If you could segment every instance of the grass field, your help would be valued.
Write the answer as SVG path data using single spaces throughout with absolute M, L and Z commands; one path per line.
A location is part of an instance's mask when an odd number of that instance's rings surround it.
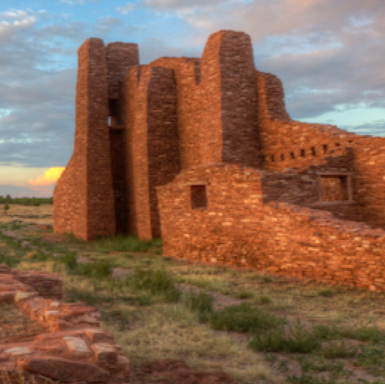
M 375 293 L 346 287 L 330 286 L 312 281 L 300 281 L 296 279 L 266 275 L 257 271 L 242 271 L 223 267 L 203 266 L 161 256 L 161 241 L 145 242 L 132 237 L 122 237 L 103 239 L 86 243 L 68 235 L 60 235 L 37 227 L 29 217 L 21 223 L 3 222 L 0 237 L 0 261 L 21 269 L 54 271 L 64 279 L 65 301 L 83 301 L 98 308 L 102 315 L 102 327 L 112 332 L 126 355 L 136 367 L 155 360 L 167 358 L 183 359 L 188 365 L 203 371 L 226 371 L 240 384 L 265 383 L 320 384 L 355 383 L 385 383 L 385 293 Z M 25 207 L 34 211 L 23 211 L 25 216 L 49 215 L 48 206 Z M 43 218 L 36 218 L 36 224 Z

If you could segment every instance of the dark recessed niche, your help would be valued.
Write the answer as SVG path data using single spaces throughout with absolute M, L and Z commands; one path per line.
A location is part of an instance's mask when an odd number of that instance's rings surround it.
M 192 185 L 191 187 L 190 185 L 191 201 L 191 208 L 194 209 L 207 209 L 207 200 L 206 185 Z

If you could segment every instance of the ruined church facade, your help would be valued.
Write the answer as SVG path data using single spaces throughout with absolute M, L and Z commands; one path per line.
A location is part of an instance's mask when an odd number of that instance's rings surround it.
M 385 276 L 365 274 L 358 279 L 358 269 L 365 268 L 365 260 L 379 260 L 385 237 L 385 138 L 362 136 L 339 129 L 334 126 L 293 121 L 285 109 L 283 83 L 275 76 L 255 69 L 251 39 L 243 32 L 220 31 L 210 36 L 201 58 L 160 58 L 147 65 L 139 65 L 138 45 L 114 42 L 105 46 L 101 39 L 90 38 L 79 48 L 78 79 L 76 93 L 76 127 L 74 152 L 54 191 L 54 231 L 61 233 L 74 233 L 76 237 L 86 240 L 111 234 L 136 234 L 143 239 L 162 237 L 165 254 L 211 262 L 248 266 L 284 273 L 350 283 L 360 286 L 385 288 Z M 347 259 L 335 261 L 337 251 Z M 347 267 L 332 270 L 336 263 Z

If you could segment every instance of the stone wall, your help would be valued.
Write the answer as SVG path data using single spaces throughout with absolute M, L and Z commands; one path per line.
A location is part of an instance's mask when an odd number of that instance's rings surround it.
M 56 186 L 54 194 L 54 232 L 73 232 L 77 237 L 88 240 L 98 235 L 134 233 L 143 239 L 157 238 L 161 232 L 156 187 L 169 183 L 182 170 L 218 163 L 237 164 L 271 172 L 262 178 L 265 201 L 282 201 L 329 211 L 336 217 L 364 222 L 372 226 L 385 228 L 385 139 L 360 136 L 329 125 L 313 124 L 293 121 L 285 109 L 283 84 L 276 76 L 255 70 L 251 38 L 242 32 L 223 30 L 210 35 L 201 58 L 160 58 L 145 66 L 138 65 L 138 48 L 136 44 L 112 43 L 105 47 L 101 39 L 89 39 L 80 47 L 77 93 L 75 146 L 73 156 Z M 292 170 L 291 176 L 286 172 Z
M 267 198 L 263 180 L 265 171 L 242 167 L 220 164 L 210 167 L 195 167 L 183 172 L 169 185 L 158 188 L 162 227 L 163 250 L 164 254 L 176 257 L 255 268 L 272 272 L 318 279 L 338 283 L 342 283 L 375 290 L 385 290 L 385 266 L 383 262 L 383 254 L 385 250 L 385 231 L 381 229 L 375 230 L 363 223 L 340 220 L 328 212 L 283 202 L 270 201 L 267 205 L 263 200 Z M 208 205 L 194 209 L 191 205 L 191 188 L 199 185 L 205 187 Z
M 0 344 L 0 370 L 12 375 L 20 371 L 24 377 L 34 375 L 69 384 L 86 383 L 112 384 L 125 383 L 129 381 L 130 367 L 130 360 L 122 355 L 120 346 L 115 342 L 113 335 L 99 328 L 100 315 L 96 308 L 86 306 L 82 303 L 74 303 L 68 304 L 58 300 L 62 294 L 61 289 L 62 281 L 57 275 L 44 272 L 29 272 L 10 269 L 2 263 L 0 267 L 0 303 L 14 304 L 24 313 L 34 320 L 39 322 L 47 329 L 47 333 L 37 335 L 33 341 L 20 343 Z M 44 297 L 54 297 L 57 299 L 48 299 Z

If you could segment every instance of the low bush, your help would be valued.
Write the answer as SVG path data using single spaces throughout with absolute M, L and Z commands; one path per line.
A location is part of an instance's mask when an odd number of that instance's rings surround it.
M 378 346 L 368 345 L 361 345 L 361 351 L 357 355 L 354 365 L 363 367 L 370 373 L 374 375 L 385 375 L 385 350 L 383 345 Z
M 375 344 L 385 341 L 385 333 L 376 326 L 359 325 L 359 326 L 348 328 L 342 328 L 340 331 L 342 337 L 353 339 L 365 342 L 370 342 Z
M 344 341 L 332 341 L 323 347 L 321 352 L 324 357 L 329 359 L 338 358 L 349 358 L 353 357 L 357 354 L 358 350 L 355 346 Z
M 332 289 L 328 288 L 323 288 L 318 291 L 318 295 L 324 297 L 330 297 L 334 296 L 334 293 Z
M 112 272 L 112 269 L 110 263 L 104 260 L 100 260 L 97 262 L 92 262 L 84 264 L 77 264 L 76 271 L 77 274 L 85 275 L 86 276 L 97 280 L 101 280 L 111 276 Z
M 159 294 L 164 295 L 166 301 L 171 302 L 175 302 L 179 300 L 181 294 L 179 290 L 176 288 L 175 283 L 173 278 L 164 268 L 160 269 L 151 269 L 136 268 L 134 272 L 131 276 L 127 276 L 125 280 L 126 284 L 137 290 L 146 290 L 150 292 L 155 295 Z
M 200 292 L 199 294 L 196 294 L 191 290 L 184 294 L 184 302 L 185 306 L 194 312 L 198 313 L 198 315 L 201 321 L 208 321 L 210 316 L 213 312 L 213 304 L 214 298 L 210 295 L 204 292 Z
M 267 330 L 261 332 L 255 333 L 254 337 L 249 344 L 249 345 L 253 350 L 267 352 L 278 352 L 301 353 L 309 353 L 321 348 L 321 342 L 314 334 L 314 333 L 306 329 L 304 325 L 298 320 L 292 325 L 288 327 L 288 331 L 285 331 L 283 324 L 273 329 Z
M 315 373 L 327 371 L 332 372 L 333 375 L 338 376 L 346 376 L 349 372 L 343 369 L 345 365 L 343 361 L 332 361 L 328 360 L 323 357 L 317 357 L 311 358 L 304 356 L 298 356 L 297 359 L 303 371 L 310 373 Z
M 145 240 L 141 240 L 136 236 L 132 235 L 128 236 L 125 236 L 119 233 L 118 235 L 114 236 L 110 236 L 102 238 L 97 239 L 93 241 L 92 245 L 95 251 L 102 252 L 116 251 L 119 252 L 148 252 L 150 248 L 159 248 L 161 245 L 161 240 L 158 239 L 149 241 Z
M 77 257 L 76 252 L 69 252 L 65 253 L 65 255 L 58 258 L 57 257 L 57 262 L 62 263 L 66 266 L 68 270 L 74 272 L 76 269 L 78 265 Z
M 211 328 L 218 330 L 222 330 L 244 332 L 250 332 L 258 330 L 267 329 L 276 326 L 283 321 L 271 314 L 258 308 L 254 307 L 247 303 L 240 303 L 242 304 L 229 306 L 219 311 L 213 313 L 210 319 Z
M 8 267 L 12 268 L 18 265 L 20 261 L 20 259 L 13 257 L 5 256 L 7 255 L 0 254 L 0 264 L 5 263 Z

